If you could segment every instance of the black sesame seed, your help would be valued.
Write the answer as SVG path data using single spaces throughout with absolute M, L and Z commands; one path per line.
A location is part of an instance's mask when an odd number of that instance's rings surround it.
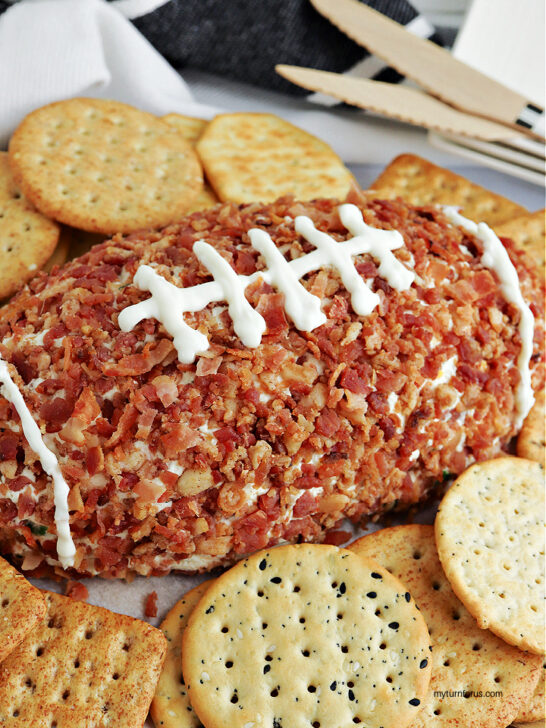
M 211 614 L 215 609 L 214 605 L 212 605 L 206 610 L 206 614 Z
M 346 592 L 346 587 L 345 582 L 342 582 L 339 587 L 339 590 L 341 594 L 345 594 Z
M 271 583 L 278 584 L 282 582 L 282 578 L 280 577 L 273 577 L 270 581 Z
M 409 592 L 406 592 L 405 594 L 405 598 L 406 602 L 410 602 L 411 597 Z
M 372 578 L 377 579 L 382 579 L 382 575 L 376 572 L 372 572 L 371 575 Z
M 335 691 L 337 687 L 337 683 L 338 682 L 334 681 L 330 684 L 330 689 L 331 691 Z
M 263 670 L 263 674 L 267 674 L 270 670 L 271 668 L 272 667 L 268 664 L 264 666 Z
M 367 593 L 366 596 L 370 598 L 375 598 L 377 597 L 377 593 L 375 591 L 371 591 Z
M 409 703 L 410 705 L 415 706 L 415 707 L 420 705 L 420 700 L 416 698 L 414 698 L 409 701 Z
M 399 623 L 397 622 L 392 622 L 388 624 L 389 628 L 396 630 L 399 629 Z
M 419 669 L 423 669 L 428 665 L 428 661 L 427 659 L 423 659 L 420 663 L 419 667 L 421 668 Z
M 259 569 L 263 571 L 264 570 L 266 569 L 267 563 L 265 559 L 262 559 L 259 564 Z
M 353 691 L 351 690 L 348 691 L 348 696 L 349 700 L 353 701 L 355 700 L 355 696 Z

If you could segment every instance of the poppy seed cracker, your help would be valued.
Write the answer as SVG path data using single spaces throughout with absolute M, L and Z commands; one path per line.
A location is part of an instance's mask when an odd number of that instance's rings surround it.
M 496 728 L 510 724 L 527 702 L 538 680 L 542 662 L 539 656 L 522 652 L 517 648 L 507 644 L 488 630 L 481 630 L 452 590 L 438 559 L 433 526 L 413 524 L 381 529 L 358 540 L 348 547 L 362 556 L 375 559 L 391 573 L 405 583 L 416 601 L 427 624 L 433 645 L 431 683 L 421 711 L 412 724 L 412 728 L 453 728 L 463 725 L 467 728 Z
M 430 679 L 430 643 L 427 628 L 406 587 L 375 562 L 334 546 L 304 544 L 283 546 L 257 553 L 238 564 L 215 581 L 193 611 L 183 637 L 183 673 L 194 709 L 207 728 L 260 728 L 267 725 L 285 728 L 362 724 L 370 728 L 408 725 L 417 716 Z

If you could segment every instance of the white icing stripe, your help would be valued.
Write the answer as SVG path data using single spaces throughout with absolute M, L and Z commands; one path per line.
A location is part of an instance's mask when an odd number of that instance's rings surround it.
M 534 403 L 534 394 L 531 383 L 530 362 L 533 350 L 534 318 L 532 313 L 522 296 L 517 272 L 510 259 L 506 250 L 497 236 L 489 226 L 482 222 L 478 224 L 460 215 L 456 207 L 444 207 L 444 211 L 450 222 L 461 227 L 475 236 L 482 241 L 484 248 L 481 260 L 482 264 L 494 272 L 498 277 L 502 294 L 507 301 L 514 304 L 520 310 L 520 319 L 518 327 L 521 340 L 521 347 L 517 362 L 520 378 L 515 396 L 517 413 L 516 426 L 519 429 Z
M 362 316 L 369 315 L 378 304 L 380 299 L 378 295 L 370 290 L 354 266 L 351 256 L 351 251 L 340 245 L 332 237 L 316 229 L 310 218 L 303 216 L 298 216 L 295 221 L 295 229 L 307 240 L 314 245 L 322 256 L 323 265 L 330 265 L 337 269 L 344 285 L 351 294 L 351 304 L 356 313 Z
M 374 228 L 366 224 L 363 220 L 360 210 L 353 205 L 345 204 L 340 207 L 340 218 L 344 225 L 354 235 L 353 242 L 361 241 L 366 248 L 363 252 L 367 252 L 380 263 L 378 271 L 379 275 L 387 280 L 390 286 L 399 291 L 407 290 L 415 279 L 415 273 L 409 270 L 399 261 L 395 257 L 391 251 L 404 245 L 403 236 L 397 231 L 385 231 Z
M 321 310 L 321 303 L 319 298 L 309 293 L 301 283 L 290 264 L 276 246 L 267 232 L 259 229 L 251 229 L 249 235 L 252 245 L 264 257 L 268 270 L 268 274 L 271 284 L 285 295 L 285 310 L 298 329 L 306 331 L 310 331 L 326 322 L 327 318 Z
M 253 348 L 259 346 L 263 334 L 266 328 L 266 323 L 262 316 L 256 311 L 252 307 L 245 297 L 245 289 L 249 278 L 239 276 L 225 259 L 211 246 L 207 242 L 199 241 L 193 245 L 193 251 L 201 263 L 205 265 L 221 288 L 222 292 L 222 298 L 229 302 L 228 310 L 233 322 L 234 330 L 246 347 Z
M 66 568 L 74 565 L 75 548 L 70 532 L 68 502 L 69 487 L 63 476 L 56 456 L 48 449 L 43 440 L 39 428 L 25 402 L 21 393 L 9 374 L 8 365 L 4 360 L 0 359 L 0 387 L 2 394 L 15 408 L 19 415 L 23 432 L 30 447 L 38 456 L 44 471 L 52 478 L 54 487 L 55 521 L 57 532 L 57 550 L 60 563 Z
M 206 350 L 209 345 L 206 337 L 186 324 L 183 319 L 183 313 L 202 310 L 210 303 L 227 299 L 235 330 L 247 347 L 258 347 L 266 327 L 264 319 L 251 307 L 244 295 L 245 288 L 259 277 L 285 294 L 286 311 L 298 329 L 309 331 L 323 324 L 326 319 L 320 308 L 320 300 L 308 292 L 298 281 L 302 276 L 326 266 L 335 266 L 351 295 L 352 306 L 358 315 L 368 315 L 380 301 L 379 296 L 371 291 L 354 266 L 352 256 L 368 253 L 380 263 L 379 272 L 393 287 L 400 291 L 408 289 L 416 276 L 406 269 L 391 252 L 403 245 L 403 239 L 399 232 L 374 228 L 364 223 L 361 212 L 355 205 L 345 204 L 339 207 L 341 220 L 355 237 L 341 243 L 315 228 L 309 217 L 297 216 L 295 223 L 296 230 L 318 249 L 290 262 L 286 261 L 266 231 L 255 229 L 249 231 L 250 242 L 263 256 L 269 269 L 246 276 L 236 274 L 228 263 L 209 245 L 203 241 L 197 241 L 192 249 L 200 260 L 209 269 L 215 280 L 185 289 L 170 283 L 148 266 L 140 266 L 133 280 L 134 286 L 152 293 L 149 299 L 125 308 L 119 315 L 118 324 L 123 331 L 129 331 L 145 318 L 157 318 L 173 338 L 180 362 L 191 363 L 197 354 Z

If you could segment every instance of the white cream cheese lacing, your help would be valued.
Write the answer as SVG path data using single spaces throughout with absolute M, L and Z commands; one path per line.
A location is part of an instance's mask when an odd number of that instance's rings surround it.
M 54 489 L 55 521 L 57 532 L 57 551 L 59 560 L 64 568 L 74 566 L 75 547 L 70 532 L 68 502 L 69 487 L 62 474 L 57 457 L 44 443 L 40 430 L 27 406 L 21 393 L 10 375 L 7 363 L 0 358 L 0 392 L 15 408 L 20 418 L 22 430 L 30 448 L 37 454 L 43 469 L 53 480 Z
M 525 302 L 522 296 L 517 272 L 511 261 L 507 252 L 498 237 L 488 225 L 482 222 L 478 224 L 460 215 L 457 208 L 448 206 L 443 208 L 446 216 L 453 224 L 461 227 L 475 236 L 483 243 L 484 249 L 481 259 L 481 263 L 496 274 L 500 282 L 500 288 L 505 300 L 515 305 L 520 310 L 520 319 L 518 327 L 521 341 L 521 346 L 517 361 L 517 365 L 520 377 L 515 396 L 517 415 L 515 425 L 518 431 L 534 403 L 534 395 L 531 383 L 530 361 L 533 351 L 534 317 L 529 307 Z
M 379 303 L 379 296 L 371 290 L 355 268 L 352 257 L 367 253 L 380 263 L 378 272 L 397 291 L 409 289 L 416 275 L 397 260 L 392 251 L 404 245 L 400 232 L 377 229 L 366 224 L 359 209 L 350 203 L 339 206 L 340 219 L 354 237 L 341 244 L 327 234 L 316 229 L 312 220 L 305 216 L 296 216 L 294 229 L 317 249 L 290 262 L 282 255 L 267 232 L 256 228 L 248 231 L 252 246 L 262 254 L 269 268 L 248 276 L 238 275 L 214 248 L 204 241 L 197 241 L 193 247 L 194 254 L 210 271 L 215 280 L 188 288 L 180 288 L 170 283 L 149 266 L 143 265 L 137 270 L 133 282 L 138 288 L 151 292 L 151 298 L 126 308 L 119 314 L 118 321 L 121 330 L 128 332 L 144 318 L 157 318 L 171 335 L 180 361 L 184 363 L 192 363 L 197 354 L 206 350 L 210 344 L 205 336 L 186 324 L 183 318 L 184 313 L 202 310 L 208 303 L 226 300 L 236 333 L 246 347 L 254 348 L 259 345 L 266 328 L 265 319 L 250 305 L 245 296 L 245 288 L 259 277 L 285 294 L 285 311 L 299 330 L 310 331 L 326 322 L 326 318 L 320 308 L 320 299 L 309 293 L 299 281 L 302 276 L 326 266 L 335 267 L 351 296 L 351 304 L 356 313 L 362 316 L 369 315 Z

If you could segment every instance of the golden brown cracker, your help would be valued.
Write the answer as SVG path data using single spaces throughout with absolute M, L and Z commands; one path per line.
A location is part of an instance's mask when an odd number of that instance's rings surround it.
M 546 210 L 544 209 L 531 213 L 527 213 L 509 220 L 496 227 L 495 230 L 498 236 L 511 238 L 519 248 L 523 249 L 534 261 L 544 274 L 545 262 L 545 252 L 546 230 L 545 231 Z
M 527 212 L 523 207 L 470 181 L 465 178 L 415 155 L 405 154 L 397 157 L 392 161 L 370 187 L 380 198 L 389 198 L 400 197 L 406 201 L 418 206 L 433 204 L 460 206 L 462 215 L 477 222 L 485 222 L 491 226 L 496 226 L 510 219 Z
M 255 201 L 272 202 L 284 195 L 292 195 L 301 200 L 329 197 L 345 199 L 353 181 L 353 176 L 329 146 L 321 140 L 278 117 L 270 114 L 248 113 L 234 113 L 218 115 L 207 126 L 197 144 L 197 150 L 203 164 L 208 179 L 221 200 L 243 203 Z
M 162 117 L 162 120 L 170 124 L 175 129 L 194 147 L 208 124 L 208 122 L 204 120 L 173 113 Z M 212 207 L 220 201 L 209 183 L 205 180 L 203 188 L 197 197 L 186 210 L 187 214 Z
M 40 213 L 28 199 L 24 197 L 15 182 L 11 171 L 7 152 L 0 152 L 0 258 L 2 262 L 0 269 L 0 299 L 7 297 L 23 286 L 44 265 L 55 249 L 59 239 L 60 229 L 57 224 Z
M 0 663 L 19 645 L 26 636 L 44 616 L 46 609 L 45 601 L 40 591 L 29 583 L 19 572 L 0 557 Z
M 208 123 L 206 120 L 174 113 L 170 113 L 162 117 L 162 121 L 166 122 L 178 131 L 182 136 L 186 140 L 193 145 L 197 142 Z
M 166 640 L 160 631 L 141 621 L 46 591 L 47 613 L 40 623 L 0 666 L 0 725 L 6 728 L 30 727 L 35 728 L 82 728 L 88 726 L 119 728 L 135 728 L 144 724 L 166 651 Z
M 225 572 L 210 586 L 193 611 L 183 637 L 183 672 L 195 712 L 207 728 L 245 728 L 277 725 L 304 728 L 315 726 L 383 725 L 404 727 L 417 715 L 430 680 L 430 654 L 428 633 L 423 619 L 403 584 L 374 562 L 333 546 L 303 544 L 283 546 L 257 553 Z
M 543 669 L 532 697 L 529 701 L 519 712 L 514 721 L 515 724 L 522 723 L 530 723 L 536 721 L 541 721 L 541 728 L 546 722 L 546 697 L 545 693 L 546 661 L 543 665 Z
M 67 261 L 70 250 L 72 238 L 70 229 L 65 226 L 63 226 L 61 230 L 59 241 L 53 253 L 43 267 L 43 271 L 50 273 L 54 266 L 62 266 Z
M 9 146 L 10 163 L 16 180 L 23 191 L 41 212 L 65 224 L 91 232 L 110 234 L 166 225 L 182 217 L 203 187 L 202 170 L 195 151 L 176 130 L 156 117 L 119 102 L 100 99 L 75 98 L 51 104 L 38 109 L 27 116 L 14 133 Z
M 537 654 L 544 654 L 545 592 L 544 556 L 545 550 L 544 523 L 544 466 L 522 458 L 502 457 L 473 465 L 458 477 L 441 502 L 435 522 L 436 542 L 440 561 L 453 590 L 483 630 L 488 628 L 508 643 Z
M 202 724 L 192 708 L 182 674 L 182 637 L 192 611 L 209 586 L 213 581 L 207 581 L 190 590 L 169 612 L 160 627 L 166 637 L 168 644 L 167 654 L 151 707 L 151 715 L 156 726 L 164 728 L 202 728 Z
M 404 582 L 418 605 L 427 624 L 432 642 L 432 675 L 428 693 L 423 702 L 422 710 L 411 724 L 412 728 L 433 728 L 463 726 L 467 728 L 495 728 L 508 725 L 524 706 L 539 677 L 541 662 L 540 656 L 531 655 L 505 643 L 492 633 L 479 627 L 452 590 L 438 559 L 433 526 L 413 524 L 382 529 L 361 538 L 348 547 L 356 553 L 376 560 L 391 573 Z
M 517 442 L 517 456 L 538 462 L 544 465 L 545 461 L 546 440 L 545 437 L 545 392 L 544 389 L 535 394 L 535 403 L 524 421 Z

